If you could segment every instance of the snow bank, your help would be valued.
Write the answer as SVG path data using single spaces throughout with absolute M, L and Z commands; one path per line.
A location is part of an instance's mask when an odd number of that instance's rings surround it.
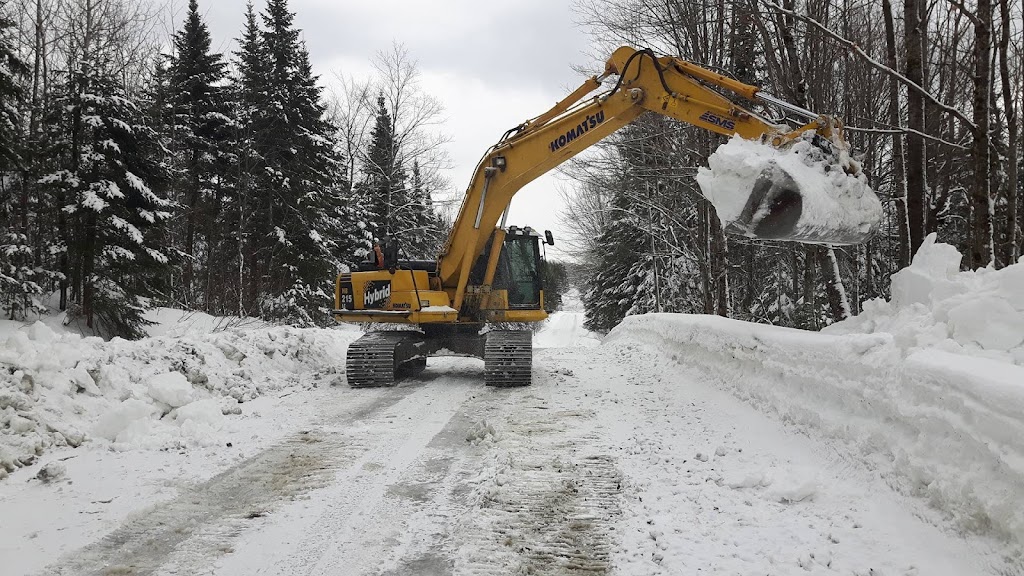
M 909 266 L 893 276 L 891 301 L 868 301 L 862 314 L 817 333 L 746 323 L 713 316 L 655 315 L 629 317 L 608 336 L 606 342 L 624 346 L 636 341 L 658 348 L 668 360 L 698 369 L 741 398 L 804 429 L 847 446 L 847 451 L 879 473 L 899 492 L 922 497 L 967 530 L 989 532 L 1024 543 L 1024 421 L 1024 263 L 999 270 L 959 271 L 960 254 L 950 246 L 938 243 L 930 235 Z
M 158 307 L 147 311 L 144 315 L 145 320 L 155 323 L 145 328 L 148 335 L 153 337 L 160 336 L 180 337 L 185 336 L 198 336 L 210 333 L 234 329 L 243 329 L 265 328 L 271 325 L 257 318 L 247 318 L 213 316 L 202 312 Z
M 1024 542 L 1024 424 L 1024 368 L 988 359 L 958 356 L 939 350 L 921 350 L 906 358 L 891 334 L 828 335 L 747 323 L 714 316 L 659 314 L 629 317 L 605 339 L 614 345 L 645 344 L 659 350 L 666 359 L 703 372 L 708 378 L 762 410 L 818 436 L 822 436 L 847 447 L 846 452 L 876 471 L 899 492 L 924 498 L 966 530 L 990 533 Z
M 882 215 L 881 203 L 870 187 L 858 164 L 849 156 L 846 146 L 841 143 L 834 145 L 839 157 L 834 157 L 814 144 L 814 132 L 806 132 L 785 148 L 781 149 L 735 136 L 709 156 L 709 168 L 699 168 L 696 179 L 705 197 L 711 201 L 728 232 L 755 236 L 755 231 L 769 213 L 768 207 L 775 203 L 767 196 L 763 205 L 752 193 L 758 179 L 765 176 L 778 180 L 788 174 L 801 197 L 802 213 L 785 238 L 814 242 L 849 244 L 868 238 L 877 231 Z M 757 208 L 746 206 L 751 197 L 759 203 Z
M 1024 366 L 1024 262 L 999 270 L 989 269 L 959 272 L 961 256 L 952 245 L 937 243 L 933 234 L 928 236 L 909 266 L 892 276 L 892 301 L 877 299 L 865 302 L 863 312 L 858 316 L 828 327 L 823 331 L 831 334 L 890 333 L 904 357 L 920 350 L 937 349 L 956 354 L 982 357 Z
M 225 426 L 225 413 L 238 413 L 230 407 L 283 387 L 313 385 L 317 378 L 343 368 L 346 345 L 360 334 L 356 331 L 279 327 L 245 330 L 237 329 L 199 336 L 149 338 L 133 342 L 117 339 L 107 342 L 97 338 L 57 332 L 41 322 L 14 330 L 8 324 L 0 336 L 0 478 L 19 467 L 32 464 L 45 450 L 55 446 L 78 446 L 86 442 L 119 450 L 176 446 L 207 445 L 221 441 L 217 433 Z

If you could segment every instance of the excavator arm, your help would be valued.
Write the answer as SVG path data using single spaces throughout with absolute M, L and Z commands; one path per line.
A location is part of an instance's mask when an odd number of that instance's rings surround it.
M 436 263 L 393 259 L 382 268 L 371 263 L 336 277 L 334 317 L 340 321 L 415 325 L 418 330 L 390 330 L 369 332 L 348 346 L 345 373 L 351 387 L 392 386 L 400 376 L 426 369 L 428 356 L 465 355 L 484 359 L 484 381 L 491 386 L 523 386 L 531 382 L 532 358 L 531 331 L 507 327 L 522 322 L 537 322 L 545 319 L 538 239 L 529 229 L 506 228 L 504 220 L 512 197 L 524 186 L 649 111 L 724 135 L 742 135 L 714 153 L 735 143 L 759 142 L 721 159 L 727 179 L 712 174 L 708 185 L 697 179 L 730 232 L 765 238 L 834 243 L 857 243 L 867 238 L 876 226 L 866 217 L 854 226 L 830 217 L 845 212 L 832 206 L 805 202 L 809 170 L 804 161 L 822 156 L 821 150 L 809 149 L 808 135 L 833 158 L 814 185 L 838 182 L 836 198 L 874 196 L 845 181 L 852 179 L 862 183 L 856 163 L 849 160 L 840 122 L 781 102 L 751 87 L 673 57 L 659 57 L 650 51 L 622 47 L 612 55 L 602 76 L 591 78 L 547 112 L 512 129 L 486 153 L 477 166 L 452 230 Z M 730 101 L 720 91 L 780 107 L 808 122 L 795 130 L 772 123 Z M 738 153 L 739 164 L 756 167 L 749 175 L 729 170 Z M 596 94 L 604 79 L 617 75 L 614 87 Z M 767 150 L 789 155 L 768 157 L 750 160 Z M 710 172 L 714 172 L 716 157 L 712 155 Z M 732 211 L 726 218 L 721 205 Z
M 460 310 L 475 259 L 481 254 L 513 196 L 524 186 L 649 111 L 724 135 L 763 140 L 774 147 L 781 147 L 808 131 L 843 146 L 840 122 L 830 117 L 818 115 L 764 94 L 757 87 L 741 83 L 678 58 L 654 55 L 651 51 L 621 47 L 608 60 L 604 76 L 590 78 L 565 99 L 543 114 L 515 128 L 487 152 L 478 165 L 439 261 L 439 273 L 442 285 L 453 294 L 453 307 Z M 715 89 L 727 90 L 749 100 L 776 105 L 807 120 L 806 124 L 794 130 L 770 123 L 755 113 L 734 104 Z M 493 277 L 494 265 L 501 242 L 493 241 L 484 285 L 489 285 Z M 601 94 L 590 96 L 611 74 L 619 77 L 613 88 Z M 864 239 L 840 238 L 836 243 L 853 243 Z

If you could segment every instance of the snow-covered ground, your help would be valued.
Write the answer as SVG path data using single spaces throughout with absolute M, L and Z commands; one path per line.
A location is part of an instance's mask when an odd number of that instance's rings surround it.
M 409 574 L 679 574 L 1024 575 L 1024 371 L 1013 325 L 1024 309 L 1021 268 L 958 274 L 948 248 L 930 243 L 896 281 L 893 303 L 873 302 L 862 316 L 817 334 L 701 316 L 651 315 L 630 318 L 602 341 L 584 329 L 578 309 L 555 314 L 535 338 L 534 385 L 524 389 L 489 389 L 482 385 L 482 362 L 463 358 L 432 358 L 424 374 L 387 389 L 352 389 L 344 384 L 344 352 L 357 331 L 223 325 L 214 319 L 173 327 L 182 314 L 165 311 L 156 337 L 137 342 L 88 340 L 42 325 L 0 327 L 0 451 L 19 460 L 0 484 L 0 574 L 404 575 Z

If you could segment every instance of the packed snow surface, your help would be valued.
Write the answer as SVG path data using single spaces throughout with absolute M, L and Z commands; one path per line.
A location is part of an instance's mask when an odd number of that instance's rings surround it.
M 585 320 L 581 313 L 557 311 L 550 315 L 542 330 L 534 335 L 534 348 L 569 347 L 591 347 L 600 345 L 600 336 L 583 327 Z
M 709 156 L 709 168 L 699 167 L 696 179 L 704 195 L 714 206 L 725 229 L 735 222 L 749 236 L 768 212 L 769 201 L 745 217 L 749 222 L 737 222 L 744 219 L 744 211 L 758 180 L 764 176 L 775 180 L 785 173 L 792 178 L 802 200 L 802 211 L 789 238 L 813 242 L 848 244 L 868 238 L 878 229 L 882 213 L 881 203 L 870 187 L 857 162 L 851 158 L 844 143 L 829 144 L 836 153 L 826 152 L 815 144 L 813 132 L 806 132 L 786 146 L 778 148 L 735 136 Z

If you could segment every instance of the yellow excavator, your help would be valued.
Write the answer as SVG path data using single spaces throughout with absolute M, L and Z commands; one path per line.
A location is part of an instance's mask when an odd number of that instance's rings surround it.
M 531 383 L 532 331 L 505 328 L 510 325 L 543 321 L 547 318 L 541 275 L 541 243 L 554 244 L 550 231 L 542 236 L 528 227 L 505 226 L 510 199 L 525 185 L 649 111 L 724 135 L 736 135 L 779 151 L 810 136 L 825 143 L 832 156 L 848 150 L 839 121 L 784 102 L 750 86 L 675 57 L 657 55 L 650 50 L 621 47 L 609 58 L 604 74 L 589 79 L 550 110 L 508 131 L 480 160 L 448 239 L 436 261 L 401 261 L 392 244 L 377 261 L 336 277 L 334 314 L 336 321 L 398 325 L 393 329 L 368 332 L 350 345 L 347 355 L 347 382 L 354 387 L 393 386 L 398 378 L 423 371 L 429 356 L 456 355 L 483 358 L 485 384 L 492 386 L 523 386 Z M 812 237 L 801 237 L 800 219 L 814 217 L 802 210 L 803 192 L 786 170 L 774 165 L 753 183 L 739 216 L 725 230 L 762 238 L 834 244 L 853 244 L 865 241 L 877 227 L 877 221 L 856 226 L 818 225 Z M 779 125 L 733 103 L 727 93 L 798 116 L 805 124 L 796 128 Z M 836 157 L 833 162 L 848 172 L 859 170 L 855 162 Z M 613 77 L 617 77 L 611 88 L 591 96 Z

